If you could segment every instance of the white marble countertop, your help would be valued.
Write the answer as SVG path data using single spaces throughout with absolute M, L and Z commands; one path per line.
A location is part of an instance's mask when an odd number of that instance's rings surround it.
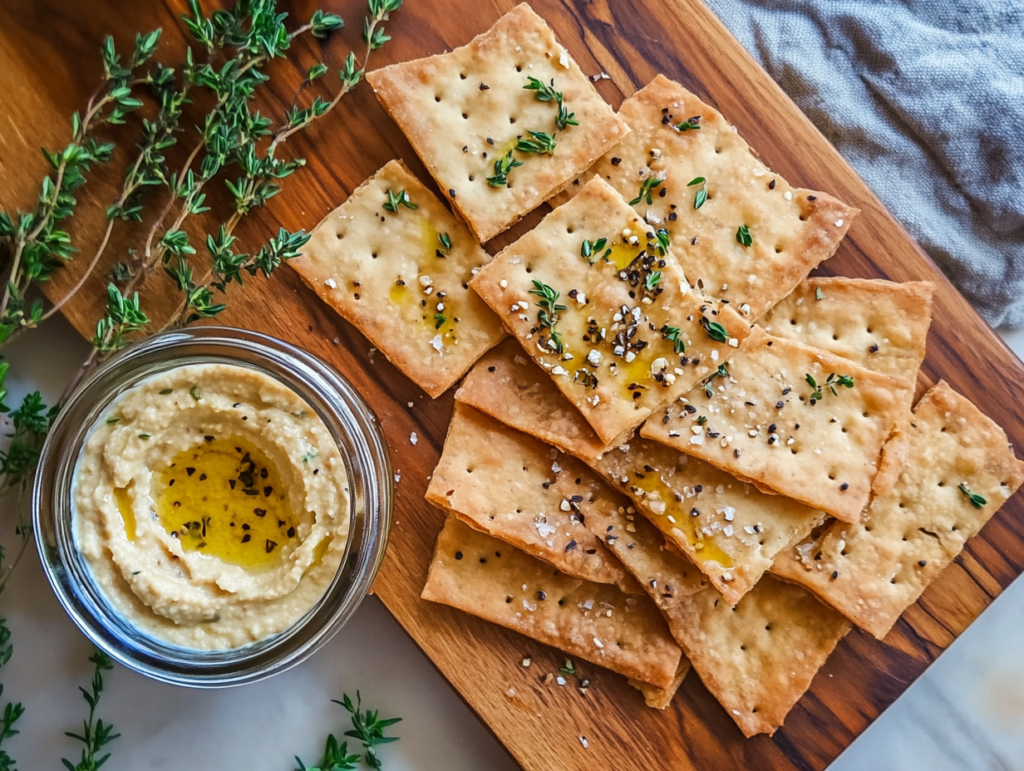
M 196 691 L 155 683 L 119 667 L 109 674 L 99 714 L 123 734 L 111 746 L 112 756 L 105 769 L 217 769 L 223 771 L 294 769 L 293 755 L 316 763 L 328 731 L 339 734 L 348 728 L 345 712 L 329 700 L 361 689 L 368 706 L 405 719 L 394 731 L 402 740 L 383 749 L 386 771 L 510 771 L 518 766 L 446 683 L 378 601 L 371 597 L 335 639 L 305 664 L 263 683 L 221 691 Z M 988 771 L 1024 771 L 1024 581 L 1018 580 L 830 767 L 835 771 Z M 77 758 L 79 747 L 62 732 L 78 727 L 86 709 L 75 687 L 89 680 L 91 646 L 66 617 L 51 592 L 32 549 L 0 598 L 0 611 L 13 630 L 14 656 L 3 672 L 4 698 L 23 701 L 28 709 L 19 724 L 21 734 L 4 743 L 23 769 L 58 769 L 61 757 Z M 88 351 L 64 321 L 56 319 L 9 348 L 11 403 L 29 389 L 39 389 L 52 400 Z M 1024 331 L 1004 336 L 1018 355 L 1024 354 Z M 3 542 L 12 542 L 8 510 L 2 523 Z

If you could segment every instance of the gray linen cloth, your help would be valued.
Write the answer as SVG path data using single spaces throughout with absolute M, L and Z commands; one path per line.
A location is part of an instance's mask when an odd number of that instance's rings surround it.
M 1024 0 L 706 0 L 709 6 L 835 146 L 987 320 L 995 326 L 1024 327 Z

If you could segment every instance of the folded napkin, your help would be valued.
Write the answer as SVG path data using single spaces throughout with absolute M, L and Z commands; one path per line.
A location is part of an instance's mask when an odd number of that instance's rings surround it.
M 711 8 L 853 166 L 957 286 L 993 326 L 1024 327 L 1024 4 L 1016 0 L 775 0 L 706 0 Z

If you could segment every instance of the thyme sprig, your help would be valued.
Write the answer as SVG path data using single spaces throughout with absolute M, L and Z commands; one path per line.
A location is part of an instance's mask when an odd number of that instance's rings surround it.
M 528 75 L 528 82 L 523 89 L 536 91 L 536 98 L 543 102 L 555 102 L 557 106 L 556 125 L 559 130 L 565 130 L 570 126 L 578 126 L 579 122 L 575 117 L 575 113 L 570 113 L 564 102 L 564 94 L 554 89 L 554 79 L 550 80 L 550 85 L 545 84 L 540 80 Z
M 554 135 L 543 132 L 530 131 L 528 131 L 529 137 L 523 136 L 518 138 L 515 148 L 519 152 L 535 154 L 549 154 L 553 153 L 556 147 L 556 140 Z
M 515 168 L 524 165 L 522 161 L 515 160 L 513 157 L 513 150 L 509 150 L 505 155 L 498 158 L 494 163 L 494 175 L 487 177 L 486 182 L 493 187 L 502 187 L 508 185 L 508 174 Z
M 833 396 L 837 396 L 839 387 L 854 388 L 854 380 L 852 376 L 830 373 L 827 377 L 825 383 L 819 384 L 811 374 L 807 373 L 804 380 L 814 389 L 809 397 L 809 399 L 812 405 L 823 399 L 823 388 L 827 388 L 831 392 Z
M 581 256 L 588 260 L 588 262 L 592 264 L 602 257 L 606 258 L 611 255 L 612 249 L 607 247 L 607 238 L 602 237 L 592 242 L 588 239 L 584 240 L 581 245 Z
M 64 734 L 84 744 L 81 757 L 77 765 L 66 759 L 61 759 L 67 771 L 96 771 L 110 758 L 110 753 L 97 757 L 103 749 L 121 735 L 113 733 L 114 726 L 96 718 L 96 712 L 104 687 L 103 673 L 112 670 L 113 664 L 103 652 L 96 650 L 89 660 L 95 665 L 90 689 L 80 688 L 83 698 L 89 706 L 88 716 L 83 723 L 83 732 L 79 734 L 69 731 Z
M 528 293 L 539 297 L 538 321 L 542 327 L 548 330 L 548 346 L 560 354 L 564 352 L 564 348 L 561 336 L 555 329 L 560 312 L 567 310 L 567 306 L 559 304 L 560 292 L 538 280 L 532 280 L 533 288 Z
M 364 18 L 363 38 L 367 45 L 362 61 L 357 63 L 355 53 L 350 51 L 338 73 L 341 86 L 330 102 L 316 96 L 309 108 L 301 109 L 293 105 L 282 125 L 275 131 L 270 130 L 271 122 L 256 113 L 253 121 L 259 133 L 252 143 L 246 145 L 244 160 L 240 163 L 246 175 L 227 185 L 235 198 L 235 213 L 220 227 L 216 239 L 207 238 L 207 246 L 213 260 L 213 267 L 199 282 L 193 282 L 189 269 L 183 264 L 172 276 L 185 296 L 179 311 L 164 326 L 184 326 L 200 319 L 214 317 L 225 309 L 224 303 L 213 302 L 214 293 L 225 294 L 231 283 L 243 284 L 244 274 L 269 276 L 282 262 L 297 257 L 309 238 L 305 231 L 289 232 L 283 228 L 258 252 L 252 255 L 234 253 L 231 248 L 234 242 L 233 233 L 241 218 L 280 192 L 280 181 L 305 164 L 305 159 L 278 160 L 275 153 L 289 138 L 331 112 L 343 98 L 362 81 L 371 54 L 392 38 L 385 34 L 383 24 L 402 6 L 402 0 L 368 0 L 369 15 Z M 314 36 L 322 37 L 343 25 L 341 17 L 316 11 L 308 25 L 290 34 L 291 38 L 308 28 Z M 262 158 L 256 150 L 256 142 L 266 136 L 271 138 Z M 403 191 L 402 200 L 390 203 L 412 209 L 418 208 Z
M 700 130 L 701 128 L 700 121 L 702 116 L 698 115 L 697 116 L 693 116 L 685 120 L 674 126 L 675 129 L 681 133 L 692 130 Z
M 744 224 L 739 226 L 736 233 L 736 240 L 742 247 L 749 248 L 752 244 L 752 236 L 747 225 Z
M 702 381 L 702 386 L 708 399 L 714 397 L 714 381 L 718 378 L 727 378 L 729 375 L 727 363 L 723 363 L 718 366 L 717 370 Z
M 419 208 L 411 199 L 405 189 L 396 194 L 389 188 L 387 191 L 387 200 L 381 205 L 385 210 L 396 214 L 402 206 L 411 210 L 415 210 Z
M 641 184 L 638 196 L 628 203 L 632 206 L 636 205 L 645 200 L 648 205 L 653 205 L 653 200 L 652 191 L 661 185 L 664 180 L 651 176 L 644 178 Z
M 345 732 L 344 735 L 358 740 L 362 743 L 365 754 L 365 761 L 373 769 L 382 769 L 382 763 L 377 753 L 377 747 L 397 741 L 399 737 L 384 737 L 385 729 L 401 721 L 401 718 L 380 719 L 376 710 L 362 710 L 361 705 L 361 695 L 358 690 L 355 704 L 346 693 L 341 700 L 331 700 L 346 709 L 350 715 L 353 728 Z M 294 757 L 297 764 L 295 771 L 348 771 L 358 768 L 361 755 L 357 754 L 349 754 L 347 742 L 338 740 L 334 734 L 329 734 L 325 743 L 325 748 L 321 759 L 316 765 L 307 767 L 299 757 Z
M 383 719 L 379 718 L 377 710 L 361 710 L 361 694 L 357 690 L 357 697 L 354 704 L 347 694 L 343 694 L 343 701 L 331 700 L 341 705 L 350 713 L 353 729 L 345 732 L 345 735 L 359 740 L 362 744 L 365 751 L 365 759 L 368 765 L 375 769 L 381 769 L 382 765 L 377 753 L 376 748 L 382 745 L 398 741 L 399 737 L 386 737 L 384 733 L 385 729 L 400 722 L 403 718 L 391 718 Z
M 967 498 L 972 506 L 977 509 L 982 509 L 988 502 L 985 497 L 977 493 L 973 493 L 965 483 L 960 483 L 958 486 L 958 490 Z
M 0 301 L 0 344 L 6 342 L 16 330 L 37 326 L 44 319 L 43 302 L 38 299 L 29 303 L 25 295 L 30 286 L 49 280 L 58 269 L 73 257 L 75 251 L 68 232 L 59 228 L 58 224 L 73 215 L 77 202 L 75 194 L 86 182 L 85 174 L 95 164 L 105 164 L 113 156 L 114 144 L 97 140 L 94 131 L 103 125 L 119 125 L 144 103 L 133 94 L 138 85 L 153 82 L 158 74 L 140 76 L 136 73 L 153 55 L 160 37 L 160 29 L 146 34 L 137 35 L 133 52 L 124 67 L 111 37 L 105 39 L 102 49 L 104 79 L 100 87 L 89 100 L 84 113 L 75 113 L 71 119 L 71 141 L 62 151 L 41 150 L 53 171 L 43 179 L 36 207 L 32 212 L 0 213 L 0 246 L 9 251 L 4 289 Z
M 7 702 L 4 708 L 2 718 L 0 718 L 0 771 L 15 771 L 16 762 L 3 747 L 3 743 L 20 732 L 14 727 L 26 710 L 21 702 Z M 6 619 L 0 618 L 0 670 L 8 663 L 13 653 L 13 647 L 10 641 L 11 632 L 6 623 Z M 2 549 L 0 549 L 0 565 L 2 565 L 3 557 Z M 3 694 L 3 685 L 0 683 L 0 698 Z

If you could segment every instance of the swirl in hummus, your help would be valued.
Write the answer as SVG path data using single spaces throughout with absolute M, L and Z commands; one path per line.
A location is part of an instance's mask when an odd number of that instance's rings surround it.
M 288 629 L 319 601 L 332 582 L 343 557 L 349 529 L 349 490 L 345 465 L 334 440 L 321 419 L 296 393 L 271 377 L 245 367 L 222 364 L 182 366 L 145 380 L 115 400 L 87 440 L 75 470 L 74 527 L 76 542 L 102 592 L 116 610 L 139 629 L 170 644 L 195 649 L 228 649 L 255 642 Z

